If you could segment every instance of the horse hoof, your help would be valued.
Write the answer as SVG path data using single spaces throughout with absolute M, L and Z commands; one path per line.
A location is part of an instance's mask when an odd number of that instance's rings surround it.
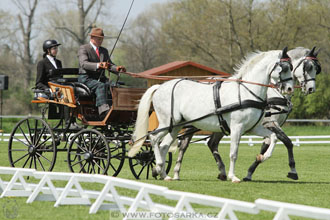
M 240 179 L 234 176 L 233 178 L 230 178 L 233 184 L 234 183 L 240 183 L 241 182 Z
M 222 174 L 219 174 L 218 177 L 218 179 L 222 181 L 226 181 L 227 180 L 227 176 Z
M 244 177 L 246 178 L 243 178 L 243 181 L 249 182 L 247 181 L 252 181 L 252 179 L 248 177 Z
M 173 179 L 169 176 L 167 176 L 163 179 L 166 181 L 172 181 Z
M 155 168 L 153 168 L 152 171 L 152 175 L 155 179 L 158 175 L 158 174 Z
M 294 180 L 298 180 L 298 176 L 297 173 L 293 173 L 289 172 L 287 176 L 289 178 Z

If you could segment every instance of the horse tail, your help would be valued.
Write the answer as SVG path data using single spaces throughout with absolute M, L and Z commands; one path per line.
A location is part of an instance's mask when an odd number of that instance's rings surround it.
M 149 120 L 149 113 L 153 95 L 156 90 L 161 86 L 159 85 L 154 85 L 147 90 L 142 97 L 140 101 L 137 114 L 137 118 L 135 126 L 135 129 L 132 137 L 133 145 L 129 151 L 128 154 L 129 157 L 133 157 L 139 151 L 145 140 L 148 132 Z

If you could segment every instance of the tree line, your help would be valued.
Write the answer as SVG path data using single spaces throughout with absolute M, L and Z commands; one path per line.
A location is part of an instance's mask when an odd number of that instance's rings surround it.
M 321 49 L 318 57 L 322 66 L 322 73 L 317 76 L 316 84 L 317 88 L 316 93 L 306 96 L 297 90 L 292 100 L 294 107 L 290 118 L 328 118 L 330 111 L 330 89 L 328 85 L 330 78 L 328 73 L 330 52 L 329 47 L 330 33 L 330 2 L 323 0 L 170 0 L 163 3 L 153 4 L 137 17 L 129 22 L 125 28 L 112 58 L 117 63 L 125 65 L 130 72 L 139 72 L 177 60 L 190 60 L 229 73 L 234 73 L 236 65 L 250 52 L 257 51 L 277 50 L 287 46 L 291 49 L 301 46 L 308 48 L 315 46 Z M 10 78 L 10 90 L 5 93 L 5 103 L 10 103 L 11 107 L 6 106 L 5 112 L 13 114 L 26 114 L 36 111 L 29 103 L 32 97 L 31 87 L 34 83 L 36 72 L 36 63 L 42 54 L 41 47 L 44 38 L 54 38 L 62 43 L 60 50 L 59 57 L 64 63 L 64 67 L 78 67 L 77 52 L 79 46 L 88 41 L 88 31 L 95 26 L 103 27 L 108 36 L 103 45 L 111 49 L 120 27 L 114 26 L 111 20 L 116 18 L 111 17 L 111 2 L 100 0 L 82 0 L 62 1 L 70 6 L 59 8 L 58 4 L 53 4 L 46 12 L 37 14 L 38 6 L 45 2 L 41 0 L 15 1 L 21 18 L 0 10 L 0 17 L 2 21 L 0 37 L 1 46 L 0 61 L 0 72 L 8 74 Z M 145 86 L 145 82 L 124 76 L 123 80 L 129 85 Z M 36 38 L 36 32 L 41 35 Z

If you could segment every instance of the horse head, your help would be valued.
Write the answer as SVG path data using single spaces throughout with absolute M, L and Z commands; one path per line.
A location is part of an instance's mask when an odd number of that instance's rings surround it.
M 316 87 L 315 82 L 317 73 L 318 75 L 321 71 L 321 66 L 317 58 L 317 56 L 320 50 L 315 51 L 315 45 L 310 51 L 306 53 L 306 55 L 299 60 L 297 61 L 297 65 L 295 65 L 295 68 L 293 72 L 294 76 L 298 81 L 301 87 L 302 87 L 302 91 L 306 94 L 310 94 L 314 92 L 315 92 Z
M 286 46 L 279 55 L 279 60 L 275 65 L 272 70 L 270 74 L 273 81 L 275 81 L 281 90 L 282 93 L 286 93 L 290 94 L 293 92 L 294 88 L 293 82 L 292 71 L 293 67 L 292 66 L 291 59 L 288 55 L 287 53 L 288 49 Z

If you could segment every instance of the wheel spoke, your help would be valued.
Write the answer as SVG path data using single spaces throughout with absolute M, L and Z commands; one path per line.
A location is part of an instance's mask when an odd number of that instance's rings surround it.
M 92 166 L 92 170 L 90 170 L 94 172 L 92 173 L 96 173 L 94 166 L 94 164 L 95 163 L 91 162 Z
M 30 127 L 29 120 L 28 119 L 26 120 L 29 133 L 30 139 L 30 143 L 32 146 L 33 141 L 32 140 L 31 128 Z
M 115 172 L 117 169 L 112 165 L 114 164 L 110 163 L 109 164 L 112 168 Z
M 27 151 L 27 149 L 10 149 L 9 151 L 11 152 L 16 151 Z
M 30 145 L 31 145 L 31 141 L 29 140 L 25 134 L 25 133 L 19 124 L 19 129 L 20 129 L 23 135 L 29 144 Z M 30 137 L 31 137 L 31 136 L 30 135 Z M 17 140 L 18 140 L 18 139 L 17 138 Z
M 75 142 L 77 145 L 77 146 L 81 151 L 85 152 L 89 149 L 84 149 L 81 145 L 80 147 L 80 143 L 79 143 L 75 141 Z M 83 146 L 86 146 L 86 142 L 85 145 Z
M 47 158 L 41 154 L 40 155 L 37 151 L 36 153 L 38 156 L 43 158 L 51 164 L 52 162 Z
M 78 161 L 70 166 L 72 167 L 78 164 L 79 163 L 80 163 L 86 159 L 81 159 L 83 160 Z
M 141 169 L 138 175 L 137 174 L 138 178 L 140 178 L 140 176 L 146 166 L 145 164 Z
M 31 143 L 27 144 L 25 143 L 21 140 L 14 136 L 13 137 L 14 139 L 20 142 L 26 146 L 29 147 L 29 144 Z M 28 141 L 29 143 L 29 140 Z
M 50 136 L 46 138 L 43 142 L 38 145 L 36 143 L 37 147 L 42 145 L 50 139 L 53 137 Z
M 85 163 L 81 168 L 78 173 L 82 172 L 82 171 L 87 163 L 87 160 Z M 71 167 L 72 167 L 72 166 L 71 165 Z
M 31 156 L 30 154 L 28 158 L 23 165 L 23 168 L 25 168 L 25 166 L 31 157 Z
M 37 158 L 39 163 L 43 170 L 44 172 L 45 170 L 45 169 L 40 160 L 38 156 Z
M 90 173 L 90 163 L 88 162 L 87 174 L 88 173 Z
M 107 160 L 107 157 L 104 157 L 94 156 L 94 158 L 102 160 Z
M 105 169 L 101 167 L 97 162 L 98 161 L 93 160 L 96 166 L 100 169 L 104 170 Z
M 89 148 L 88 148 L 90 152 L 92 148 L 92 131 L 90 131 L 89 134 L 90 139 L 89 140 Z
M 35 127 L 34 134 L 33 143 L 35 146 L 36 142 L 37 130 L 38 124 L 38 120 L 35 120 Z
M 146 179 L 149 179 L 149 175 L 150 165 L 148 162 L 147 169 L 147 174 Z
M 24 158 L 28 155 L 30 154 L 28 153 L 27 153 L 21 157 L 15 161 L 14 160 L 13 165 L 17 162 Z
M 132 165 L 133 167 L 139 164 L 137 161 L 136 163 Z
M 120 160 L 122 158 L 119 156 L 122 156 L 122 152 L 118 152 L 120 153 L 113 155 L 112 153 L 110 157 L 111 158 L 115 158 Z
M 96 143 L 92 144 L 95 146 L 92 146 L 91 151 L 93 151 L 97 146 L 97 145 L 101 139 L 101 135 L 100 137 L 99 135 L 97 140 Z
M 119 148 L 117 147 L 115 148 L 110 148 L 110 153 L 117 151 Z
M 44 133 L 46 126 L 43 126 L 42 130 L 38 137 L 38 138 L 35 143 L 36 147 L 37 146 L 41 138 L 43 133 Z
M 105 149 L 106 147 L 105 146 L 103 147 L 94 153 L 95 154 L 96 154 Z
M 70 155 L 74 155 L 81 156 L 85 154 L 83 153 L 82 153 L 74 151 L 70 151 L 69 153 Z
M 104 168 L 106 168 L 106 166 L 104 160 L 101 160 L 102 163 Z M 106 175 L 107 175 L 107 172 L 103 173 Z
M 34 158 L 33 162 L 34 160 L 34 166 L 37 171 L 37 165 L 36 156 L 32 157 Z
M 32 155 L 30 162 L 29 168 L 31 169 L 33 160 L 34 157 Z

